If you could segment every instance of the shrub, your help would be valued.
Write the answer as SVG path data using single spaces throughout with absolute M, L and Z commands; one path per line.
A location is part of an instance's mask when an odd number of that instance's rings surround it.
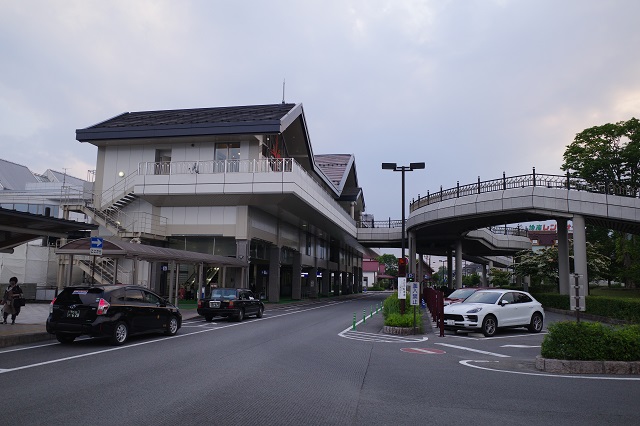
M 621 298 L 597 296 L 586 296 L 586 312 L 590 314 L 638 323 L 640 323 L 640 300 L 633 298 Z M 533 296 L 546 308 L 553 308 L 565 310 L 570 310 L 570 300 L 568 295 L 562 295 L 555 293 L 534 293 Z
M 532 293 L 533 297 L 537 300 L 546 308 L 546 307 L 565 310 L 570 310 L 570 305 L 569 296 L 555 293 Z
M 367 289 L 367 291 L 382 291 L 385 289 L 381 287 L 376 285 L 377 286 L 373 286 Z
M 383 304 L 383 309 L 384 323 L 386 326 L 401 327 L 413 327 L 414 322 L 413 307 L 409 305 L 408 299 L 406 302 L 406 307 L 404 316 L 400 314 L 400 301 L 398 298 L 397 291 L 390 296 L 386 298 Z M 423 332 L 422 317 L 422 311 L 418 308 L 416 311 L 416 327 L 421 333 Z
M 623 361 L 640 361 L 640 326 L 636 325 L 617 327 L 610 327 L 600 323 L 580 322 L 560 322 L 552 324 L 548 327 L 549 332 L 542 341 L 541 355 L 546 358 L 572 360 L 600 360 Z

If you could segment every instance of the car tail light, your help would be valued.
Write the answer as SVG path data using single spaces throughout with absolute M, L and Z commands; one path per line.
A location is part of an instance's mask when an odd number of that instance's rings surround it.
M 54 299 L 51 301 L 49 309 L 49 313 L 53 313 L 53 307 L 55 302 L 57 298 L 55 296 Z
M 203 306 L 203 302 L 200 298 L 197 303 L 197 307 L 200 308 L 204 307 Z
M 98 303 L 97 314 L 98 315 L 105 315 L 107 312 L 110 306 L 110 305 L 106 300 L 101 298 Z
M 228 306 L 228 308 L 233 308 L 234 304 L 234 301 L 232 300 L 230 300 Z

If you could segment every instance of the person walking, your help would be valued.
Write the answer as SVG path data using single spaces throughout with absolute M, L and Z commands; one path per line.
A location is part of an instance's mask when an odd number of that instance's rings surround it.
M 9 281 L 9 285 L 5 291 L 4 295 L 2 299 L 3 309 L 3 324 L 7 324 L 7 319 L 10 314 L 12 321 L 11 325 L 15 324 L 15 318 L 19 315 L 21 306 L 20 300 L 22 297 L 23 290 L 17 284 L 18 281 L 16 277 L 12 277 Z

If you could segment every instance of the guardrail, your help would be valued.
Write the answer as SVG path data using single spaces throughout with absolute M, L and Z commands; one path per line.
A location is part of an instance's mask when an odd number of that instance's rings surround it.
M 640 193 L 640 188 L 608 182 L 602 183 L 593 183 L 572 175 L 568 172 L 564 175 L 557 175 L 537 174 L 534 167 L 532 174 L 507 177 L 503 171 L 503 178 L 485 181 L 481 181 L 479 176 L 476 184 L 461 185 L 457 182 L 456 188 L 442 189 L 435 193 L 427 192 L 426 196 L 418 196 L 418 200 L 413 200 L 410 204 L 410 213 L 422 207 L 438 202 L 470 195 L 504 190 L 537 186 L 551 188 L 556 188 L 630 197 L 638 197 Z

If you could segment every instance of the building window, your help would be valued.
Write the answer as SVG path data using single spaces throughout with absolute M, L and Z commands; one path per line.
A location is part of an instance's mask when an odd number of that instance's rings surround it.
M 166 175 L 170 174 L 171 158 L 171 150 L 163 150 L 157 149 L 155 155 L 154 175 Z
M 221 163 L 225 163 L 227 173 L 228 172 L 239 172 L 240 148 L 240 142 L 232 142 L 230 143 L 216 143 L 215 148 L 215 157 L 216 161 Z M 223 167 L 221 164 L 219 167 Z

